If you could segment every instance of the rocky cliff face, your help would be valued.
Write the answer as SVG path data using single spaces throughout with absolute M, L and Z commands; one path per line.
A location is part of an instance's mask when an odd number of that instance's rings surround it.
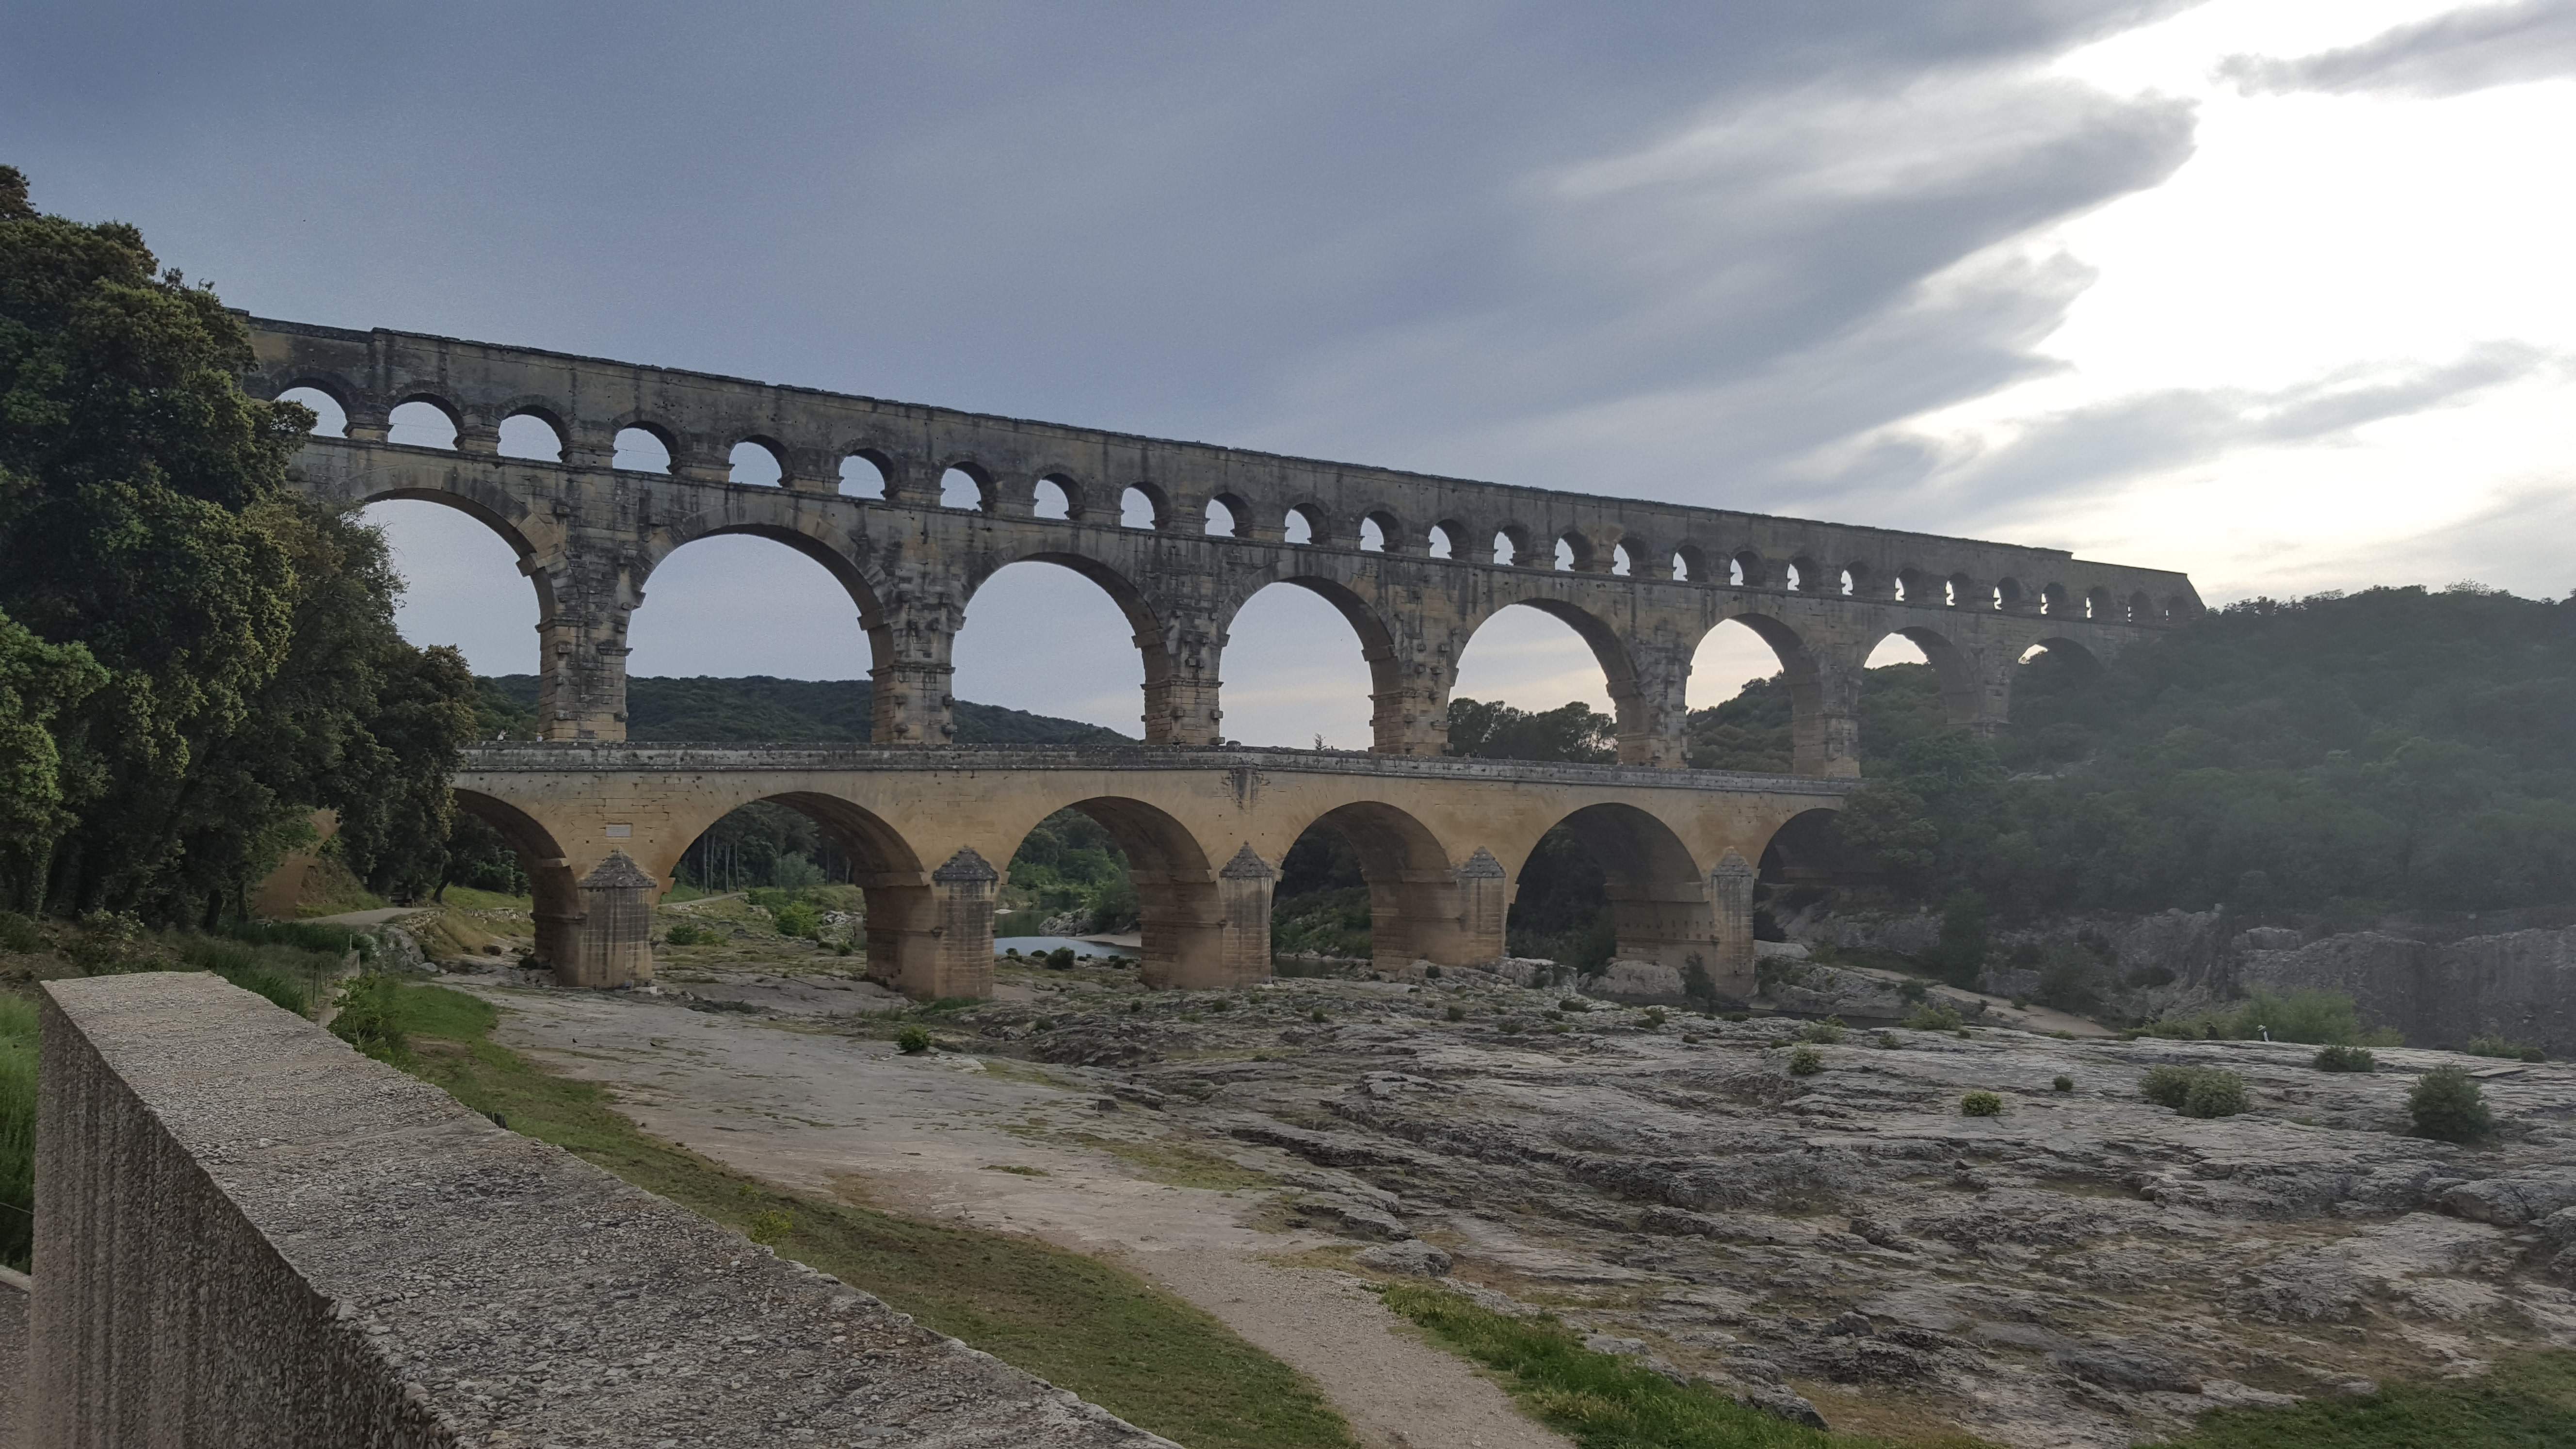
M 2576 1055 L 2576 930 L 2533 929 L 2436 943 L 2376 932 L 2338 935 L 2283 948 L 2264 949 L 2250 940 L 2237 959 L 2234 978 L 2242 985 L 2331 988 L 2353 995 L 2367 1021 L 2402 1030 L 2409 1045 L 2457 1045 L 2480 1037 L 2501 1038 L 2541 1047 L 2554 1056 Z
M 2496 921 L 2503 929 L 2480 934 L 2473 919 L 2441 925 L 2392 921 L 2375 930 L 2311 938 L 2299 931 L 2273 927 L 2238 928 L 2220 912 L 2171 911 L 2147 917 L 2079 919 L 1996 933 L 1979 986 L 1993 995 L 2032 999 L 2120 1024 L 2219 1005 L 2254 987 L 2334 989 L 2353 996 L 2366 1024 L 2398 1030 L 2409 1046 L 2456 1047 L 2478 1037 L 2497 1037 L 2541 1047 L 2553 1056 L 2576 1056 L 2576 927 Z M 1789 935 L 1805 943 L 1919 956 L 1937 941 L 1941 918 L 1929 911 L 1833 910 L 1820 904 L 1783 919 Z

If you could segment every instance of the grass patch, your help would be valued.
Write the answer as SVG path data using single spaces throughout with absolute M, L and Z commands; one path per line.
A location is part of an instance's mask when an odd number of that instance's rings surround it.
M 773 1234 L 780 1252 L 867 1290 L 926 1323 L 1193 1449 L 1346 1449 L 1354 1443 L 1344 1422 L 1307 1380 L 1194 1307 L 1098 1260 L 1031 1240 L 902 1218 L 834 1201 L 787 1194 L 636 1130 L 599 1087 L 546 1073 L 485 1038 L 497 1013 L 481 1000 L 443 988 L 404 983 L 389 1014 L 410 1038 L 413 1071 L 479 1112 L 501 1114 L 512 1129 L 554 1144 L 714 1221 Z
M 526 895 L 513 895 L 450 884 L 438 893 L 437 900 L 443 906 L 460 910 L 533 909 L 533 897 Z M 677 889 L 663 898 L 665 903 L 683 898 Z
M 1125 1140 L 1083 1132 L 1062 1133 L 1063 1138 L 1111 1155 L 1136 1167 L 1149 1180 L 1166 1185 L 1217 1190 L 1275 1186 L 1273 1177 L 1206 1150 L 1176 1144 Z
M 1399 1284 L 1384 1291 L 1390 1309 L 1424 1328 L 1434 1340 L 1501 1374 L 1506 1388 L 1529 1414 L 1589 1449 L 1771 1449 L 1775 1446 L 1855 1449 L 1869 1442 L 1796 1425 L 1739 1404 L 1706 1387 L 1677 1385 L 1631 1359 L 1586 1350 L 1577 1335 L 1551 1314 L 1525 1320 L 1485 1309 L 1460 1295 L 1435 1288 Z
M 0 993 L 0 1263 L 23 1272 L 30 1266 L 33 1201 L 33 1154 L 37 1090 L 38 1009 L 33 999 Z
M 2366 1398 L 2315 1401 L 2284 1409 L 2214 1411 L 2202 1417 L 2192 1432 L 2169 1441 L 2170 1449 L 2452 1449 L 2554 1449 L 2576 1442 L 2576 1352 L 2555 1351 L 2502 1360 L 2489 1374 L 2473 1379 L 2417 1384 L 2392 1383 Z

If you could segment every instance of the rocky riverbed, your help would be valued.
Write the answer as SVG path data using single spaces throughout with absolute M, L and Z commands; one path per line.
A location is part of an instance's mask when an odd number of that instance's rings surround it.
M 1265 1148 L 1300 1164 L 1272 1212 L 1330 1227 L 1354 1242 L 1412 1242 L 1437 1250 L 1362 1255 L 1447 1269 L 1454 1280 L 1580 1320 L 1603 1345 L 1639 1353 L 1795 1412 L 1801 1398 L 1839 1427 L 1891 1429 L 1939 1420 L 2005 1443 L 2122 1445 L 2176 1427 L 2208 1407 L 2364 1391 L 2378 1377 L 2473 1373 L 2499 1352 L 2576 1342 L 2576 1070 L 2388 1049 L 2376 1075 L 2322 1074 L 2296 1045 L 2062 1039 L 2012 1030 L 1846 1032 L 1808 1077 L 1786 1070 L 1806 1025 L 1784 1017 L 1731 1022 L 1594 1005 L 1569 1012 L 1561 994 L 1451 981 L 1410 986 L 1281 981 L 1238 993 L 1153 996 L 1069 981 L 1032 1002 L 957 1013 L 945 1030 L 959 1048 L 1015 1054 L 1087 1073 L 1118 1099 L 1158 1111 L 1170 1131 Z M 2477 1068 L 2503 1129 L 2494 1144 L 2466 1149 L 2402 1135 L 2413 1072 L 2449 1061 Z M 2188 1120 L 2139 1096 L 2139 1076 L 2161 1063 L 2221 1065 L 2244 1075 L 2252 1110 L 2226 1119 Z M 1962 1094 L 2000 1093 L 1999 1116 L 1963 1117 Z
M 1283 979 L 1232 992 L 1145 992 L 1121 971 L 1006 972 L 1005 1001 L 900 1018 L 838 986 L 716 970 L 691 989 L 728 1024 L 881 1055 L 901 1022 L 924 1022 L 959 1065 L 1055 1088 L 1090 1124 L 1042 1134 L 1057 1149 L 1146 1144 L 1232 1164 L 1268 1187 L 1209 1195 L 1200 1208 L 1276 1244 L 1279 1263 L 1323 1274 L 1438 1274 L 1500 1307 L 1561 1313 L 1610 1351 L 1634 1353 L 1783 1413 L 1909 1442 L 1947 1429 L 2015 1445 L 2127 1445 L 2178 1429 L 2206 1408 L 2363 1392 L 2378 1378 L 2468 1374 L 2521 1347 L 2576 1343 L 2576 1069 L 2385 1048 L 2375 1075 L 2319 1073 L 2306 1046 L 2061 1037 L 1990 1025 L 1950 1032 L 1847 1029 L 1837 1042 L 1804 1042 L 1809 1023 L 1782 1015 L 1733 1021 L 1621 1006 L 1459 974 L 1415 983 Z M 2470 1149 L 2404 1136 L 2413 1073 L 2446 1062 L 2477 1069 L 2502 1130 Z M 2226 1119 L 2189 1120 L 2140 1097 L 2140 1075 L 2163 1063 L 2221 1065 L 2245 1077 L 2251 1110 Z M 1007 1227 L 1046 1233 L 1047 1197 L 1013 1197 Z M 1962 1095 L 1999 1093 L 1998 1116 L 1962 1116 Z M 889 1111 L 934 1111 L 936 1097 L 907 1092 Z M 986 1172 L 996 1194 L 1048 1187 Z M 1801 1044 L 1820 1059 L 1812 1076 L 1788 1070 Z

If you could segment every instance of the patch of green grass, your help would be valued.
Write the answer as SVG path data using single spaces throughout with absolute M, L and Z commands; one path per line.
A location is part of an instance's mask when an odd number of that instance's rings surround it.
M 1137 1166 L 1150 1181 L 1173 1186 L 1225 1190 L 1274 1185 L 1274 1178 L 1208 1151 L 1183 1145 L 1118 1139 L 1082 1132 L 1062 1134 L 1067 1138 Z
M 1424 1328 L 1434 1340 L 1502 1375 L 1504 1386 L 1528 1413 L 1588 1449 L 1825 1449 L 1830 1445 L 1859 1449 L 1866 1441 L 1799 1426 L 1744 1406 L 1705 1387 L 1677 1385 L 1632 1359 L 1589 1351 L 1574 1332 L 1552 1316 L 1521 1319 L 1484 1309 L 1461 1295 L 1425 1286 L 1399 1285 L 1384 1290 L 1390 1309 Z
M 33 1215 L 33 1153 L 37 1095 L 38 1009 L 33 999 L 0 993 L 0 1263 L 23 1272 L 30 1266 Z
M 513 1129 L 558 1146 L 716 1222 L 774 1233 L 781 1253 L 865 1289 L 925 1323 L 1194 1449 L 1351 1449 L 1349 1428 L 1309 1382 L 1198 1309 L 1107 1263 L 1035 1241 L 940 1223 L 919 1222 L 831 1200 L 786 1194 L 637 1130 L 599 1086 L 552 1075 L 487 1040 L 494 1009 L 459 992 L 405 983 L 390 1014 L 411 1036 L 414 1071 L 477 1111 L 501 1114 Z
M 2557 1449 L 2576 1442 L 2576 1352 L 2558 1351 L 2505 1359 L 2484 1377 L 2419 1384 L 2387 1383 L 2378 1394 L 2358 1399 L 2318 1400 L 2283 1409 L 2212 1411 L 2189 1433 L 2168 1441 L 2169 1449 Z
M 450 884 L 439 893 L 439 901 L 446 906 L 466 910 L 518 909 L 533 910 L 533 897 L 526 895 L 512 895 Z M 704 892 L 682 893 L 690 889 L 682 886 L 663 898 L 665 902 L 696 898 Z

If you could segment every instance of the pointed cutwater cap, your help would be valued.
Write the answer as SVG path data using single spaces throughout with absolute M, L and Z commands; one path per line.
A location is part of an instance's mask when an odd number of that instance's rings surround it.
M 1270 880 L 1276 878 L 1276 871 L 1257 854 L 1247 841 L 1219 872 L 1220 878 L 1238 880 Z
M 970 846 L 960 849 L 932 873 L 932 881 L 943 884 L 966 883 L 989 883 L 998 881 L 1000 873 Z
M 604 860 L 579 882 L 579 888 L 584 890 L 643 889 L 657 889 L 661 883 L 621 850 L 612 850 Z

